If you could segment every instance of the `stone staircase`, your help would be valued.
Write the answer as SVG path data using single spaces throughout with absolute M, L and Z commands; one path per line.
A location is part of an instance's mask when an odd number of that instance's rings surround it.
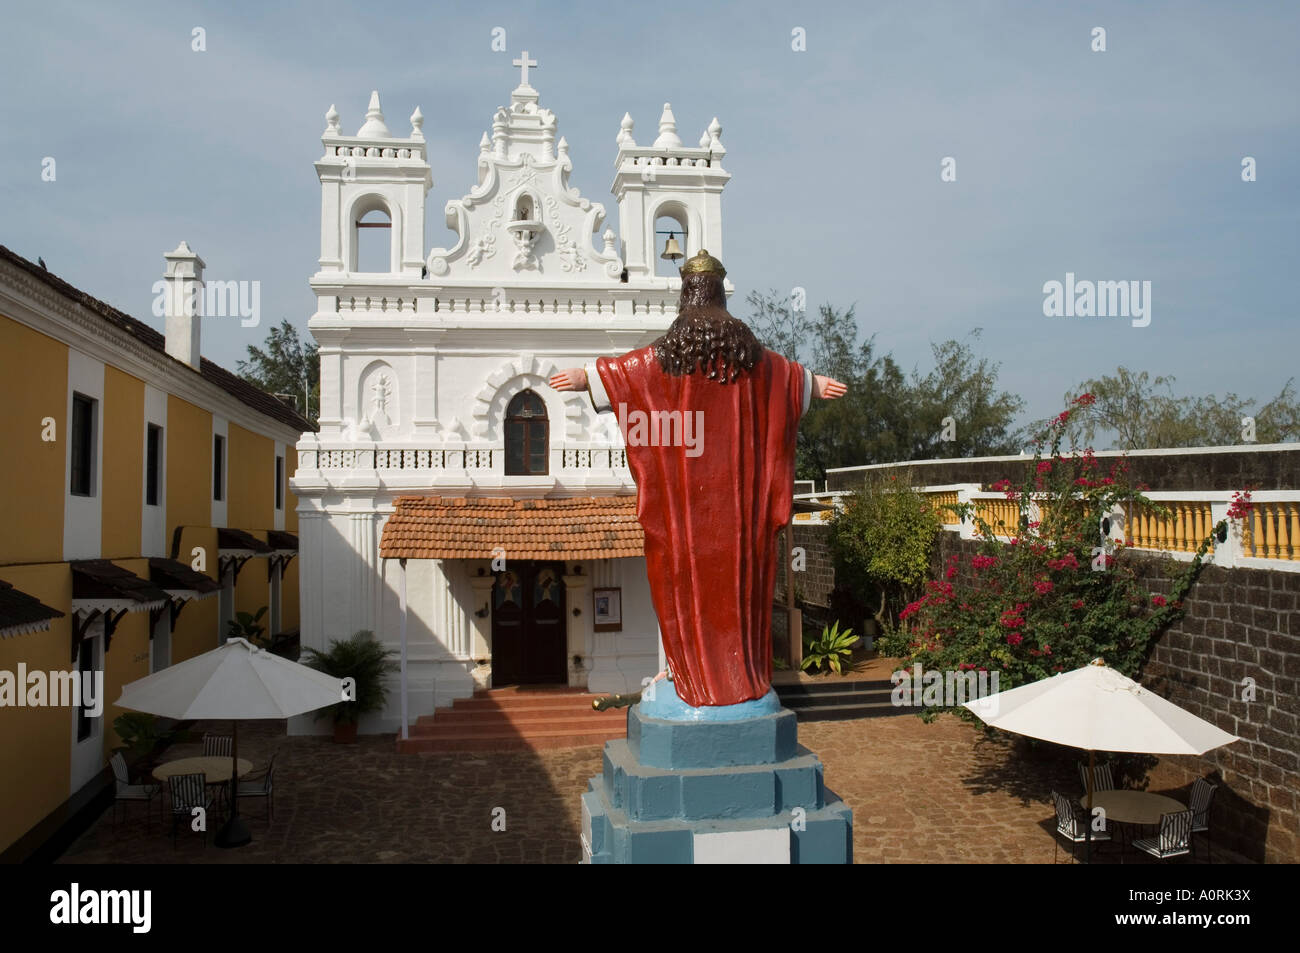
M 894 685 L 887 679 L 870 679 L 860 680 L 833 678 L 820 682 L 799 681 L 775 682 L 774 686 L 784 706 L 795 712 L 800 722 L 876 717 L 883 717 L 917 713 L 921 706 L 894 706 L 890 698 Z
M 511 687 L 475 693 L 472 697 L 456 700 L 451 708 L 440 709 L 433 715 L 420 716 L 410 730 L 407 740 L 398 739 L 398 752 L 448 753 L 453 752 L 524 751 L 602 745 L 608 740 L 626 737 L 626 709 L 598 712 L 592 709 L 593 694 L 566 688 Z

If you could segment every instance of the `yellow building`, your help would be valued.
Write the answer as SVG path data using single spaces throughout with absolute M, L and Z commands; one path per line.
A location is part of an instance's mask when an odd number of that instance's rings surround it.
M 107 759 L 120 743 L 112 723 L 123 712 L 111 704 L 127 682 L 219 646 L 235 613 L 267 607 L 267 634 L 292 634 L 299 626 L 296 501 L 288 489 L 297 456 L 289 452 L 310 424 L 284 403 L 200 356 L 200 321 L 212 309 L 183 303 L 204 301 L 203 261 L 184 244 L 165 256 L 165 335 L 75 288 L 0 245 L 0 470 L 0 497 L 7 505 L 0 531 L 0 860 L 22 860 L 81 806 L 95 803 L 111 785 Z M 102 697 L 69 697 L 70 672 L 94 686 L 102 678 Z

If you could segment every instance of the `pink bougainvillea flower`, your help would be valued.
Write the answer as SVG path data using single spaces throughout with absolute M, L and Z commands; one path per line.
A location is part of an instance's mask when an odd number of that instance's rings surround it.
M 1008 644 L 1014 646 L 1020 644 L 1023 640 L 1023 636 L 1018 632 L 1013 632 L 1008 635 L 1006 640 Z
M 1249 489 L 1234 492 L 1231 503 L 1227 512 L 1227 516 L 1232 519 L 1242 519 L 1252 511 L 1253 505 L 1251 493 Z
M 1160 595 L 1153 595 L 1152 600 L 1153 604 L 1158 607 L 1162 607 L 1165 606 L 1167 601 L 1166 598 Z
M 1054 587 L 1052 582 L 1044 580 L 1035 583 L 1034 587 L 1037 593 L 1041 595 L 1045 595 L 1053 590 Z

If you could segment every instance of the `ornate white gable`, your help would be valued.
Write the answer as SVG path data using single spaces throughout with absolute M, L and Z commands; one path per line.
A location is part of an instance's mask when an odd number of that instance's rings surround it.
M 585 198 L 567 182 L 573 166 L 564 137 L 556 141 L 557 123 L 554 113 L 538 105 L 538 92 L 526 83 L 526 64 L 524 82 L 512 92 L 510 106 L 498 108 L 493 118 L 491 139 L 483 133 L 478 161 L 478 184 L 464 197 L 446 204 L 446 223 L 459 237 L 453 248 L 434 248 L 426 258 L 429 277 L 446 281 L 535 279 L 558 285 L 603 283 L 618 279 L 623 268 L 615 233 L 607 228 L 597 248 L 592 237 L 605 218 L 604 207 Z

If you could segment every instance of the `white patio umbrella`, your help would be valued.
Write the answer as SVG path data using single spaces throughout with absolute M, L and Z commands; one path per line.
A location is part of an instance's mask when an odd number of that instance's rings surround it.
M 220 647 L 125 685 L 117 706 L 180 720 L 232 720 L 231 816 L 213 841 L 220 846 L 241 846 L 251 841 L 251 835 L 238 816 L 237 721 L 291 717 L 344 701 L 343 681 L 254 646 L 242 638 L 232 638 Z
M 967 702 L 963 705 L 992 727 L 1089 751 L 1089 768 L 1086 779 L 1087 811 L 1091 818 L 1095 751 L 1198 755 L 1240 739 L 1155 694 L 1119 672 L 1106 666 L 1102 659 L 1081 668 Z

